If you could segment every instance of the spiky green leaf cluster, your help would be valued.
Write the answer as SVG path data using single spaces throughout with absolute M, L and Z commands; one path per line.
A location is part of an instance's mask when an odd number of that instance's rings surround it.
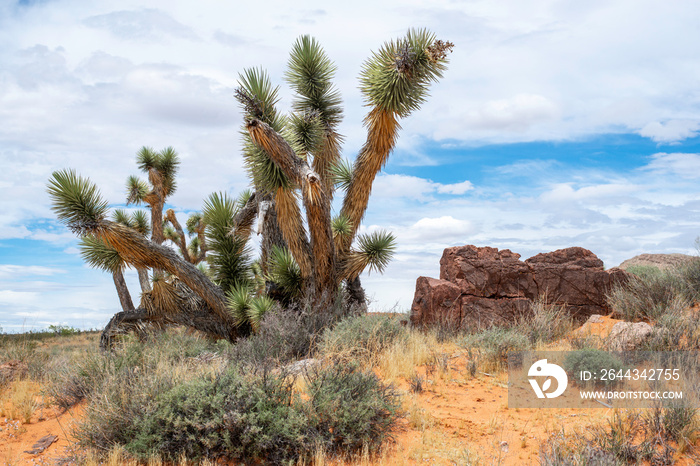
M 295 113 L 290 116 L 287 129 L 284 134 L 285 138 L 289 141 L 291 146 L 298 155 L 305 158 L 310 153 L 315 153 L 321 146 L 323 142 L 324 131 L 324 125 L 320 118 L 319 113 L 315 111 L 304 111 L 306 112 Z
M 274 300 L 265 295 L 255 296 L 247 286 L 234 286 L 226 295 L 227 307 L 235 323 L 239 327 L 244 327 L 249 325 L 253 331 L 257 331 L 264 315 L 274 307 Z
M 382 273 L 393 257 L 396 247 L 396 240 L 391 232 L 383 231 L 376 231 L 370 234 L 359 235 L 357 239 L 357 251 L 362 255 L 364 260 L 370 271 L 377 271 Z
M 84 261 L 92 267 L 97 268 L 112 273 L 122 272 L 126 266 L 125 263 L 117 251 L 100 239 L 92 235 L 86 235 L 80 239 L 79 244 L 80 254 Z
M 285 77 L 290 86 L 297 94 L 292 104 L 293 111 L 301 115 L 310 111 L 317 112 L 320 120 L 326 127 L 333 128 L 339 124 L 342 119 L 342 102 L 339 91 L 333 86 L 332 81 L 335 74 L 336 68 L 318 42 L 312 37 L 306 35 L 298 38 L 292 48 Z
M 143 236 L 148 236 L 151 230 L 150 226 L 150 222 L 147 213 L 143 210 L 140 209 L 133 212 L 131 217 L 132 227 Z
M 112 216 L 114 221 L 130 228 L 133 228 L 132 218 L 125 210 L 121 209 L 115 209 Z
M 245 240 L 230 234 L 234 224 L 234 219 L 236 212 L 235 203 L 226 193 L 212 193 L 205 202 L 202 215 L 206 226 L 206 233 L 209 251 L 207 258 L 214 279 L 224 290 L 228 290 L 235 286 L 247 284 L 250 280 L 250 263 L 249 252 L 245 245 Z
M 352 181 L 353 173 L 353 166 L 348 160 L 344 159 L 339 159 L 335 164 L 331 165 L 330 172 L 333 179 L 334 186 L 342 189 L 347 190 L 350 185 Z
M 271 281 L 275 283 L 290 297 L 298 296 L 302 292 L 303 280 L 300 267 L 289 250 L 278 246 L 274 246 L 269 256 L 268 274 Z
M 428 86 L 442 77 L 442 73 L 446 68 L 447 61 L 444 53 L 435 52 L 435 35 L 424 29 L 410 29 L 405 38 L 386 43 L 364 63 L 360 78 L 360 88 L 368 104 L 395 113 L 401 117 L 405 117 L 420 107 L 425 101 L 428 95 Z
M 334 218 L 332 220 L 331 226 L 334 237 L 338 236 L 346 238 L 350 236 L 353 232 L 352 223 L 347 216 L 341 214 Z
M 108 210 L 108 202 L 102 198 L 97 187 L 89 179 L 78 176 L 74 170 L 64 170 L 54 172 L 49 180 L 47 190 L 52 202 L 52 209 L 57 216 L 58 220 L 67 225 L 70 230 L 82 236 L 99 230 L 101 223 L 105 220 Z
M 143 203 L 150 190 L 150 189 L 147 183 L 136 176 L 132 175 L 128 177 L 126 185 L 127 197 L 127 205 L 132 204 L 138 204 Z
M 234 320 L 236 326 L 240 327 L 248 323 L 248 314 L 247 314 L 252 298 L 249 288 L 246 286 L 239 285 L 231 288 L 226 294 L 227 307 Z
M 236 97 L 243 107 L 245 119 L 256 118 L 266 123 L 279 133 L 283 133 L 286 123 L 285 118 L 277 112 L 276 105 L 279 100 L 279 87 L 273 87 L 270 78 L 264 70 L 256 68 L 249 68 L 239 75 L 239 86 Z M 244 164 L 256 188 L 265 191 L 272 192 L 281 187 L 287 189 L 291 188 L 291 183 L 283 172 L 270 158 L 268 154 L 253 143 L 247 131 L 241 133 L 243 140 L 243 146 Z
M 190 256 L 195 258 L 198 257 L 201 249 L 201 245 L 200 241 L 198 237 L 194 237 L 190 242 L 187 247 L 188 250 L 190 254 Z
M 169 240 L 176 243 L 180 241 L 180 236 L 177 232 L 174 227 L 169 224 L 165 224 L 163 230 L 163 235 L 166 240 Z
M 237 209 L 243 209 L 253 195 L 253 191 L 249 189 L 247 189 L 239 193 L 237 200 Z
M 202 220 L 202 214 L 197 212 L 190 215 L 186 222 L 186 227 L 189 237 L 195 234 L 197 229 L 200 227 Z
M 176 176 L 179 166 L 179 156 L 173 147 L 168 147 L 158 152 L 151 148 L 143 146 L 137 154 L 137 164 L 140 169 L 147 173 L 153 169 L 163 178 L 163 185 L 166 197 L 173 194 L 177 188 L 176 183 Z

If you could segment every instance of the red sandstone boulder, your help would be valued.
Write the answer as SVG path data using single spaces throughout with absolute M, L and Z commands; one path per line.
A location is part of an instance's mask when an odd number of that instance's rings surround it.
M 461 325 L 490 325 L 514 322 L 518 316 L 530 312 L 530 302 L 541 297 L 554 304 L 565 306 L 574 317 L 583 320 L 593 314 L 608 313 L 605 297 L 613 284 L 626 279 L 626 273 L 620 269 L 604 270 L 603 262 L 590 251 L 579 247 L 574 247 L 537 255 L 525 261 L 520 261 L 520 255 L 507 250 L 469 245 L 445 249 L 440 262 L 440 280 L 424 277 L 418 277 L 410 320 L 415 324 L 425 325 L 440 322 L 457 323 Z

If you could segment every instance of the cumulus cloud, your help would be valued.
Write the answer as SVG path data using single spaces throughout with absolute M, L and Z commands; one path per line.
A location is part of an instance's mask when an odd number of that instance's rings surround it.
M 481 129 L 498 130 L 507 130 L 524 131 L 537 123 L 554 119 L 560 113 L 554 102 L 544 96 L 535 94 L 520 94 L 508 99 L 500 99 L 488 101 L 483 104 L 472 114 L 467 118 L 467 123 Z
M 644 137 L 647 137 L 658 143 L 673 143 L 696 136 L 700 130 L 700 121 L 696 120 L 682 120 L 677 119 L 664 122 L 652 122 L 647 124 L 639 130 L 639 134 Z

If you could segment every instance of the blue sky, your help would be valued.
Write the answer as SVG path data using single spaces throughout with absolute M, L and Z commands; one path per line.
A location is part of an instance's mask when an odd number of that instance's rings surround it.
M 142 146 L 174 146 L 182 156 L 179 188 L 170 203 L 182 218 L 201 208 L 202 201 L 212 190 L 235 194 L 248 187 L 239 152 L 241 114 L 232 96 L 238 75 L 245 67 L 262 66 L 281 87 L 280 109 L 288 111 L 291 96 L 282 79 L 290 45 L 302 33 L 318 38 L 338 67 L 337 82 L 346 106 L 341 131 L 346 138 L 344 157 L 353 159 L 363 141 L 363 104 L 356 80 L 363 61 L 385 41 L 401 36 L 409 27 L 425 27 L 456 44 L 449 69 L 422 108 L 403 121 L 401 138 L 384 171 L 377 179 L 362 230 L 391 229 L 399 240 L 396 258 L 385 273 L 362 277 L 375 308 L 409 308 L 418 275 L 438 276 L 440 255 L 445 247 L 467 244 L 508 248 L 524 257 L 564 247 L 581 246 L 593 250 L 609 268 L 639 253 L 695 252 L 695 239 L 700 233 L 700 28 L 700 5 L 696 1 L 618 0 L 550 0 L 353 2 L 344 6 L 313 1 L 236 4 L 217 2 L 43 0 L 14 2 L 0 0 L 0 255 L 0 326 L 5 331 L 20 331 L 60 324 L 86 328 L 102 327 L 120 307 L 109 275 L 87 268 L 80 260 L 73 235 L 54 220 L 44 186 L 52 171 L 71 167 L 96 182 L 113 206 L 123 205 L 126 176 L 136 174 L 135 153 Z M 135 273 L 126 274 L 134 297 L 139 293 Z

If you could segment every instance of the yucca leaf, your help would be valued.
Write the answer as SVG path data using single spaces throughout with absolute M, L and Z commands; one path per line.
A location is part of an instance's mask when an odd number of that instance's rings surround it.
M 268 273 L 270 279 L 283 289 L 286 294 L 291 297 L 297 296 L 302 292 L 303 280 L 300 267 L 289 250 L 278 246 L 273 246 L 269 256 Z
M 132 175 L 127 180 L 126 186 L 127 196 L 127 205 L 132 204 L 138 204 L 142 203 L 150 191 L 150 187 L 142 180 L 137 177 Z
M 54 171 L 48 183 L 47 190 L 52 202 L 52 210 L 56 213 L 58 220 L 66 225 L 72 231 L 80 235 L 85 235 L 100 229 L 101 224 L 105 219 L 108 209 L 108 203 L 103 199 L 97 187 L 89 179 L 78 176 L 74 170 Z
M 352 181 L 353 173 L 353 168 L 351 163 L 347 160 L 340 159 L 334 164 L 330 168 L 330 172 L 335 186 L 345 190 L 349 187 Z
M 80 255 L 85 262 L 92 267 L 100 269 L 111 273 L 122 272 L 126 266 L 123 260 L 117 251 L 95 236 L 87 235 L 80 239 L 79 243 Z
M 360 235 L 357 238 L 357 251 L 363 258 L 365 263 L 365 267 L 369 266 L 370 271 L 377 271 L 382 273 L 393 257 L 396 247 L 396 240 L 392 233 L 385 231 L 377 231 L 370 234 Z
M 331 83 L 337 69 L 318 42 L 312 37 L 306 35 L 298 38 L 291 51 L 285 78 L 297 95 L 292 104 L 293 110 L 298 113 L 317 112 L 320 120 L 328 128 L 335 128 L 342 119 L 341 96 Z
M 266 313 L 274 307 L 275 301 L 269 297 L 264 295 L 258 296 L 251 299 L 249 306 L 246 313 L 250 324 L 254 332 L 258 331 L 260 324 Z
M 144 236 L 149 235 L 150 231 L 150 222 L 147 213 L 143 210 L 139 210 L 133 211 L 131 219 L 134 229 Z
M 234 320 L 235 325 L 240 327 L 248 322 L 248 310 L 251 304 L 252 298 L 250 294 L 250 290 L 245 286 L 233 286 L 226 295 L 226 303 L 229 311 Z
M 153 168 L 157 168 L 157 154 L 152 147 L 143 146 L 137 153 L 137 165 L 139 169 L 146 173 Z
M 132 218 L 125 210 L 121 209 L 116 209 L 113 213 L 113 220 L 117 223 L 124 225 L 130 228 L 134 228 L 134 223 Z
M 186 222 L 186 226 L 188 234 L 190 237 L 197 233 L 197 231 L 203 224 L 203 218 L 201 213 L 197 212 L 190 215 Z
M 250 252 L 246 246 L 246 240 L 242 239 L 235 235 L 229 234 L 234 225 L 234 218 L 236 210 L 234 201 L 225 193 L 212 193 L 205 202 L 202 214 L 203 219 L 206 225 L 206 234 L 208 250 L 207 259 L 214 279 L 223 289 L 230 289 L 236 285 L 249 283 L 251 279 L 250 274 Z
M 360 78 L 360 88 L 368 105 L 396 113 L 401 117 L 405 117 L 420 107 L 427 97 L 429 84 L 441 78 L 447 63 L 446 55 L 451 49 L 452 44 L 436 40 L 434 34 L 424 29 L 410 29 L 404 38 L 386 43 L 364 63 Z

